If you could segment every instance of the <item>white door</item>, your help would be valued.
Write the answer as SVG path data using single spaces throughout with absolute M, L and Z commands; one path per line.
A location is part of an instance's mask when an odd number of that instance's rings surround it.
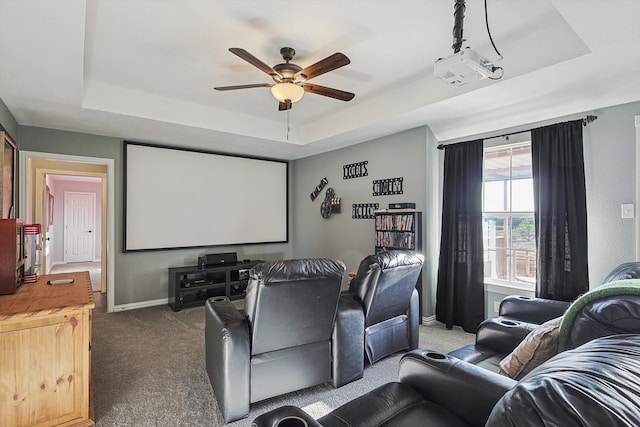
M 71 262 L 88 262 L 93 261 L 95 244 L 94 238 L 95 234 L 95 193 L 64 192 L 64 225 L 65 229 L 64 236 L 64 260 L 66 263 Z

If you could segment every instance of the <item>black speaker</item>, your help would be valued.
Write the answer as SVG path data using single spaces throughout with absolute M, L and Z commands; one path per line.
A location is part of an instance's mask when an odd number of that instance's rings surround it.
M 237 254 L 235 252 L 231 253 L 207 254 L 198 257 L 198 267 L 201 268 L 208 266 L 214 266 L 225 265 L 229 264 L 229 265 L 237 263 Z

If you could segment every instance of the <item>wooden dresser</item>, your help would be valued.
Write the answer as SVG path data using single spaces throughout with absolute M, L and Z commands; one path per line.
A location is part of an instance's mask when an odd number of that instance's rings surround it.
M 36 283 L 22 285 L 15 294 L 0 296 L 0 426 L 94 426 L 92 406 L 90 402 L 91 364 L 91 318 L 94 301 L 88 272 L 42 275 Z M 68 284 L 47 285 L 47 280 L 73 278 L 75 282 Z

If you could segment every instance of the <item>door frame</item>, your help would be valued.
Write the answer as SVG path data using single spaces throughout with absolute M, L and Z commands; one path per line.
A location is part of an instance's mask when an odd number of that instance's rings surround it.
M 20 217 L 28 221 L 32 221 L 43 216 L 43 197 L 37 197 L 38 194 L 44 194 L 43 177 L 47 174 L 98 176 L 102 178 L 103 211 L 101 228 L 102 244 L 102 255 L 101 260 L 103 275 L 102 290 L 107 292 L 107 312 L 114 311 L 115 294 L 115 159 L 37 152 L 20 150 L 19 155 L 19 199 Z M 106 166 L 106 173 L 87 172 L 87 168 L 96 165 Z M 61 167 L 58 162 L 69 162 Z M 40 164 L 36 172 L 35 161 Z M 52 169 L 46 169 L 48 164 Z
M 68 238 L 68 207 L 68 197 L 71 195 L 78 195 L 89 196 L 92 201 L 91 209 L 92 217 L 92 223 L 91 228 L 96 230 L 96 193 L 81 191 L 64 191 L 63 222 L 64 229 L 63 233 L 64 237 L 63 248 L 64 246 L 64 252 L 63 256 L 65 263 L 69 262 L 68 258 L 69 254 L 68 250 L 70 242 Z M 91 243 L 91 251 L 90 262 L 95 261 L 95 254 L 96 252 L 95 247 L 96 243 L 95 238 L 95 234 L 90 231 L 91 235 L 90 237 Z

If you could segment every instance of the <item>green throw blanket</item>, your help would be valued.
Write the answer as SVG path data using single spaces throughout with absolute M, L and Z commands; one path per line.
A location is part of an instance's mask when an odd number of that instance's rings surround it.
M 575 318 L 584 307 L 594 301 L 601 299 L 605 297 L 621 295 L 640 295 L 640 279 L 625 279 L 604 284 L 584 294 L 571 304 L 563 316 L 559 331 L 558 340 L 558 353 L 567 349 L 569 342 L 569 333 L 572 325 Z

